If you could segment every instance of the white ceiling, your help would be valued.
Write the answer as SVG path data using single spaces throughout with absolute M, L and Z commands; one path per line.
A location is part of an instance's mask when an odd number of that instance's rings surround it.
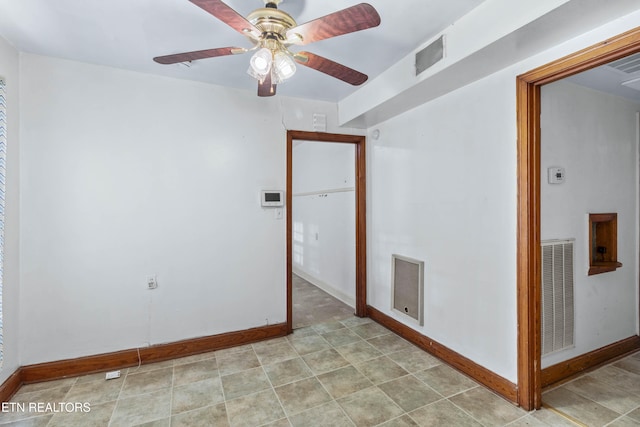
M 581 73 L 567 78 L 568 81 L 597 90 L 626 98 L 635 102 L 640 103 L 640 54 L 634 54 L 622 59 Z
M 0 0 L 0 35 L 21 51 L 155 74 L 199 81 L 255 91 L 257 86 L 256 81 L 246 74 L 249 58 L 247 54 L 195 61 L 190 68 L 180 65 L 159 65 L 151 60 L 156 56 L 196 50 L 230 46 L 250 47 L 250 43 L 239 34 L 213 16 L 186 0 Z M 381 16 L 381 25 L 375 28 L 318 42 L 304 47 L 308 51 L 344 64 L 368 75 L 370 80 L 485 0 L 369 0 Z M 277 88 L 280 95 L 337 102 L 358 88 L 299 65 L 297 75 Z M 293 16 L 300 24 L 356 4 L 359 0 L 286 0 L 278 7 Z M 228 0 L 227 4 L 244 16 L 265 4 L 261 0 Z

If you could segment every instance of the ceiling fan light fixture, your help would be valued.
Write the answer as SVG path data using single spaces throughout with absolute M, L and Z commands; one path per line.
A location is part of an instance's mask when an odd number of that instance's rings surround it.
M 257 75 L 263 77 L 270 71 L 273 60 L 272 53 L 269 49 L 265 48 L 261 48 L 253 55 L 250 61 L 250 69 Z M 250 74 L 254 74 L 250 72 Z
M 296 70 L 296 66 L 294 61 L 289 55 L 284 52 L 279 51 L 275 53 L 273 63 L 274 70 L 277 76 L 279 81 L 283 81 L 291 77 L 295 74 Z

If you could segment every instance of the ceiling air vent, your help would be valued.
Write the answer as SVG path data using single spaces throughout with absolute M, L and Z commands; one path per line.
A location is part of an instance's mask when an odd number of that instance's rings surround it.
M 445 35 L 441 36 L 429 45 L 417 53 L 416 54 L 416 59 L 415 63 L 416 69 L 416 76 L 432 66 L 439 61 L 443 59 L 444 55 L 444 36 Z
M 627 74 L 632 74 L 640 71 L 640 53 L 638 53 L 621 59 L 610 63 L 608 66 L 623 72 Z

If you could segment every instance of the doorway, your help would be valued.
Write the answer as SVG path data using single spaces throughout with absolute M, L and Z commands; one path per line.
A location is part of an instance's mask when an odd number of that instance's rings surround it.
M 293 153 L 294 141 L 305 141 L 353 144 L 355 153 L 355 261 L 355 316 L 366 317 L 366 311 L 366 180 L 365 157 L 365 136 L 360 136 L 298 131 L 287 131 L 287 184 L 286 193 L 287 229 L 287 328 L 290 334 L 293 330 L 293 290 L 294 242 L 293 201 Z
M 518 403 L 526 410 L 539 409 L 542 403 L 541 332 L 541 268 L 540 197 L 541 175 L 540 166 L 541 136 L 540 132 L 541 86 L 619 59 L 640 51 L 640 27 L 526 73 L 517 77 L 518 177 L 517 283 L 518 305 Z M 585 365 L 604 361 L 638 348 L 640 339 L 636 335 L 635 339 L 627 340 L 614 347 L 609 346 L 599 353 L 584 361 Z

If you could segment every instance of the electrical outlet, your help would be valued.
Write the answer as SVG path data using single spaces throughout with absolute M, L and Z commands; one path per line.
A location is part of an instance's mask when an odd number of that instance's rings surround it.
M 155 275 L 149 275 L 151 276 L 147 276 L 147 287 L 149 290 L 158 288 L 157 279 Z
M 107 372 L 106 374 L 106 378 L 104 379 L 109 380 L 119 378 L 121 374 L 120 370 L 118 370 L 116 371 Z

